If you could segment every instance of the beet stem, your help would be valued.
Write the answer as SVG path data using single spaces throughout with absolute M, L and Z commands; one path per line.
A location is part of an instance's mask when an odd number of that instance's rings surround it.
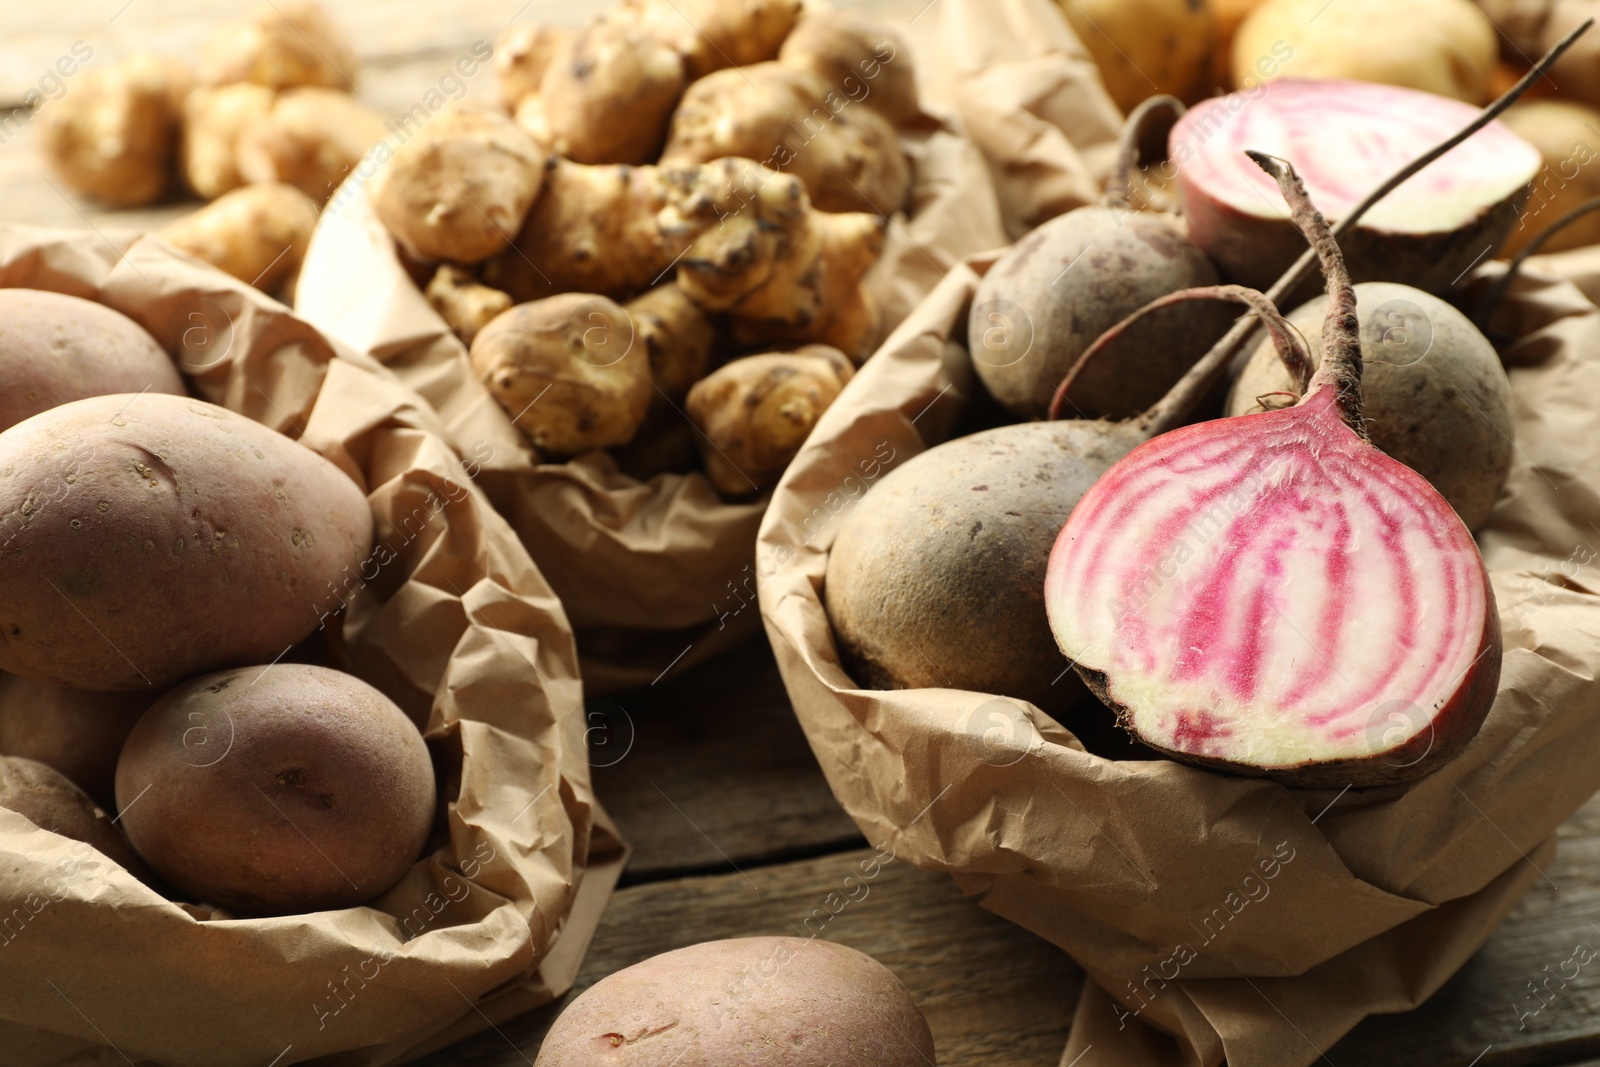
M 1164 117 L 1168 120 L 1168 129 L 1188 110 L 1181 101 L 1171 95 L 1159 94 L 1147 98 L 1134 108 L 1127 117 L 1120 133 L 1114 184 L 1107 198 L 1108 206 L 1129 207 L 1132 175 L 1139 170 L 1143 144 L 1149 132 L 1149 127 L 1153 118 Z
M 1344 258 L 1324 216 L 1316 208 L 1295 168 L 1286 160 L 1248 149 L 1245 154 L 1275 180 L 1290 208 L 1292 219 L 1308 240 L 1321 263 L 1330 303 L 1324 321 L 1322 359 L 1301 402 L 1323 387 L 1332 387 L 1341 419 L 1362 439 L 1368 439 L 1364 424 L 1361 385 L 1363 362 L 1360 349 L 1359 320 L 1353 287 Z
M 1575 207 L 1557 219 L 1532 239 L 1528 245 L 1512 259 L 1505 273 L 1494 283 L 1477 308 L 1474 318 L 1476 324 L 1482 329 L 1495 308 L 1504 297 L 1526 260 L 1540 251 L 1547 242 L 1568 225 L 1600 209 L 1600 197 L 1595 197 Z
M 1079 356 L 1054 393 L 1047 416 L 1050 421 L 1061 418 L 1071 387 L 1082 370 L 1100 351 L 1117 340 L 1135 322 L 1149 313 L 1183 302 L 1206 299 L 1235 302 L 1245 305 L 1260 315 L 1279 355 L 1300 394 L 1304 394 L 1312 377 L 1312 365 L 1304 342 L 1267 296 L 1259 291 L 1236 285 L 1218 285 L 1181 290 L 1155 300 L 1134 312 L 1107 330 Z M 1187 414 L 1188 405 L 1205 390 L 1175 387 L 1140 419 L 1147 419 L 1170 403 L 1176 408 L 1171 417 L 1181 420 Z M 1212 368 L 1208 361 L 1216 354 L 1215 349 L 1188 371 L 1180 382 L 1208 377 Z
M 1332 228 L 1336 239 L 1354 227 L 1367 211 L 1401 184 L 1491 122 L 1514 103 L 1594 24 L 1594 18 L 1588 18 L 1555 45 L 1513 86 L 1461 130 L 1401 168 L 1372 191 Z M 1192 407 L 1194 397 L 1207 391 L 1256 329 L 1256 315 L 1243 314 L 1202 359 L 1160 401 L 1134 420 L 1141 431 L 1152 437 L 1178 427 Z M 1265 294 L 1276 304 L 1294 290 L 1307 276 L 1317 258 L 1315 249 L 1308 249 Z

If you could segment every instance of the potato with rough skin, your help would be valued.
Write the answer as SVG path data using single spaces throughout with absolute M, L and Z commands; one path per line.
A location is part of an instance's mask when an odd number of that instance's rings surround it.
M 715 327 L 704 311 L 690 299 L 679 285 L 670 282 L 652 289 L 624 306 L 631 319 L 638 343 L 643 345 L 648 356 L 653 384 L 673 403 L 681 402 L 691 386 L 707 374 L 716 340 Z
M 259 84 L 276 90 L 304 86 L 321 86 L 353 93 L 356 87 L 357 63 L 354 51 L 322 6 L 312 0 L 269 0 L 257 7 L 246 21 L 218 28 L 203 46 L 198 72 L 199 81 L 205 85 Z
M 683 184 L 661 216 L 668 229 L 694 235 L 687 248 L 677 259 L 678 283 L 699 306 L 713 310 L 731 309 L 771 281 L 776 271 L 799 257 L 815 257 L 820 230 L 810 222 L 815 213 L 808 201 L 803 183 L 796 175 L 772 172 L 745 159 L 724 159 L 692 171 L 693 179 Z
M 275 98 L 274 90 L 258 85 L 241 83 L 215 87 L 199 87 L 190 92 L 184 103 L 179 154 L 179 169 L 188 187 L 202 199 L 212 200 L 244 183 L 238 164 L 238 144 L 245 129 L 270 114 Z
M 545 173 L 545 154 L 513 120 L 497 111 L 465 105 L 438 116 L 396 151 L 394 158 L 378 178 L 372 201 L 377 215 L 397 241 L 414 257 L 425 260 L 476 263 L 504 250 L 517 234 L 539 194 Z
M 573 34 L 567 29 L 539 23 L 523 23 L 507 28 L 496 40 L 493 52 L 493 66 L 497 79 L 502 103 L 511 111 L 528 96 L 538 92 L 541 81 L 547 68 Z
M 1190 0 L 1057 0 L 1069 24 L 1098 67 L 1109 96 L 1125 114 L 1151 95 L 1174 94 L 1188 104 L 1208 94 L 1215 23 L 1208 5 Z
M 1499 120 L 1536 147 L 1544 158 L 1544 166 L 1534 180 L 1532 194 L 1519 212 L 1517 226 L 1496 254 L 1503 258 L 1514 256 L 1557 219 L 1584 202 L 1600 196 L 1600 166 L 1594 165 L 1600 157 L 1600 111 L 1566 100 L 1525 101 L 1512 106 Z M 1555 252 L 1600 243 L 1600 213 L 1590 213 L 1557 232 L 1540 248 L 1544 252 Z
M 1264 79 L 1258 62 L 1264 56 L 1287 56 L 1266 81 L 1274 77 L 1357 80 L 1408 87 L 1477 104 L 1484 102 L 1498 54 L 1498 39 L 1492 23 L 1468 0 L 1415 0 L 1403 8 L 1404 32 L 1392 35 L 1373 31 L 1398 16 L 1391 0 L 1342 0 L 1330 6 L 1325 0 L 1266 0 L 1246 17 L 1235 35 L 1232 48 L 1235 81 L 1244 88 Z
M 294 186 L 324 205 L 368 150 L 387 134 L 383 120 L 377 112 L 346 92 L 308 86 L 280 93 L 268 114 L 246 125 L 237 139 L 237 168 L 244 182 L 283 182 Z
M 141 206 L 157 200 L 169 187 L 174 171 L 173 156 L 184 99 L 191 81 L 186 70 L 176 61 L 140 52 L 110 67 L 86 72 L 81 83 L 41 112 L 40 145 L 47 162 L 66 184 L 78 192 L 117 207 Z
M 687 395 L 686 412 L 704 436 L 701 445 L 709 479 L 718 490 L 729 497 L 743 496 L 774 486 L 822 414 L 853 375 L 853 365 L 841 352 L 823 345 L 810 345 L 793 352 L 759 354 L 731 361 L 696 384 Z
M 513 307 L 480 330 L 471 347 L 472 366 L 530 442 L 541 451 L 564 456 L 627 443 L 640 428 L 655 393 L 651 383 L 649 358 L 625 309 L 601 295 L 569 293 Z
M 348 907 L 368 902 L 394 885 L 419 858 L 434 821 L 437 788 L 429 750 L 411 719 L 381 692 L 351 675 L 319 666 L 284 663 L 220 671 L 187 681 L 157 701 L 132 730 L 116 770 L 116 791 L 124 828 L 136 849 L 167 882 L 197 901 L 221 905 L 239 914 L 278 914 Z
M 800 0 L 626 0 L 620 16 L 635 21 L 645 32 L 671 46 L 683 57 L 687 74 L 691 81 L 727 67 L 746 66 L 774 59 L 799 16 Z
M 44 411 L 72 401 L 102 394 L 147 391 L 183 395 L 186 388 L 171 358 L 144 329 L 125 315 L 92 301 L 56 292 L 0 287 L 0 432 Z
M 904 207 L 910 187 L 910 169 L 893 127 L 882 115 L 858 101 L 866 98 L 867 86 L 860 85 L 856 103 L 809 72 L 772 62 L 712 73 L 690 85 L 672 118 L 670 134 L 660 159 L 663 166 L 697 165 L 726 157 L 744 157 L 801 178 L 813 206 L 826 212 L 868 211 L 890 216 Z
M 372 541 L 372 517 L 365 495 L 344 471 L 310 449 L 242 415 L 192 398 L 145 393 L 93 397 L 54 408 L 0 433 L 0 670 L 88 690 L 156 689 L 203 671 L 235 663 L 269 662 L 314 631 L 343 606 L 328 586 L 361 568 Z
M 677 52 L 621 17 L 600 17 L 571 39 L 549 64 L 540 83 L 538 95 L 551 151 L 582 164 L 644 164 L 654 161 L 661 152 L 671 115 L 685 84 L 683 61 Z
M 41 829 L 85 843 L 142 880 L 150 881 L 148 870 L 107 815 L 89 796 L 60 773 L 42 763 L 19 757 L 0 757 L 0 806 L 20 814 Z
M 279 182 L 246 185 L 228 192 L 210 204 L 167 225 L 158 236 L 176 248 L 270 294 L 275 293 L 298 273 L 318 217 L 317 204 L 301 190 Z
M 424 293 L 429 303 L 463 343 L 470 346 L 479 331 L 491 321 L 513 305 L 509 294 L 477 282 L 468 271 L 450 264 L 439 266 Z
M 105 807 L 114 807 L 114 770 L 124 742 L 136 721 L 155 699 L 153 693 L 100 692 L 68 688 L 12 675 L 0 674 L 0 755 L 36 761 L 54 769 Z
M 932 1067 L 936 1053 L 927 1021 L 893 972 L 856 949 L 814 938 L 760 937 L 702 943 L 659 955 L 607 976 L 572 1001 L 554 1022 L 539 1051 L 535 1067 L 592 1067 L 604 1063 L 637 1067 L 723 1067 L 780 1064 L 793 1067 Z
M 901 36 L 885 23 L 851 10 L 831 10 L 824 13 L 814 12 L 804 15 L 782 45 L 778 58 L 781 65 L 814 74 L 828 89 L 870 107 L 898 127 L 915 119 L 920 112 L 912 54 Z

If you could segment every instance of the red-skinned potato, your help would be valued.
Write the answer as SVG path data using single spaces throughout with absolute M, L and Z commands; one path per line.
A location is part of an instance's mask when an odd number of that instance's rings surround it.
M 183 683 L 152 706 L 131 732 L 117 767 L 116 790 L 123 825 L 139 854 L 179 891 L 243 914 L 276 914 L 351 906 L 369 901 L 391 887 L 412 866 L 426 842 L 435 811 L 436 787 L 429 751 L 415 726 L 392 701 L 359 679 L 325 667 L 282 663 L 218 672 Z
M 123 743 L 139 717 L 155 699 L 152 693 L 103 692 L 74 689 L 0 673 L 0 755 L 28 759 L 45 764 L 66 777 L 104 807 L 113 807 L 115 768 Z
M 143 328 L 122 314 L 92 301 L 51 291 L 0 288 L 0 431 L 61 404 L 101 394 L 147 391 L 181 395 L 186 389 L 170 357 Z
M 758 937 L 701 943 L 654 957 L 606 977 L 574 1000 L 551 1026 L 534 1067 L 591 1067 L 601 1063 L 686 1067 L 728 1067 L 735 1064 L 783 1064 L 787 1067 L 831 1067 L 844 1064 L 878 1067 L 928 1067 L 936 1058 L 927 1021 L 894 974 L 871 957 L 840 944 L 796 937 Z
M 53 409 L 0 433 L 0 670 L 61 684 L 94 689 L 153 689 L 222 665 L 271 661 L 321 625 L 325 614 L 341 605 L 328 586 L 361 565 L 372 541 L 372 518 L 363 491 L 326 458 L 261 424 L 202 400 L 145 393 L 98 396 Z

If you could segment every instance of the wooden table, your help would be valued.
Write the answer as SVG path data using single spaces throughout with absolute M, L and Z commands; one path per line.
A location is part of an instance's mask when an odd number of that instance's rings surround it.
M 611 972 L 662 951 L 717 937 L 789 933 L 857 865 L 867 844 L 833 799 L 793 716 L 768 651 L 758 642 L 710 664 L 608 704 L 614 747 L 600 753 L 596 787 L 636 852 L 592 945 L 575 994 Z M 1530 981 L 1568 957 L 1577 943 L 1600 943 L 1600 807 L 1597 799 L 1562 826 L 1559 858 L 1494 938 L 1429 1003 L 1409 1014 L 1370 1019 L 1324 1055 L 1340 1067 L 1516 1067 L 1600 1062 L 1600 969 L 1582 970 L 1547 1009 L 1520 1029 L 1513 1003 L 1522 1003 Z M 1057 1067 L 1083 976 L 1061 951 L 965 900 L 949 879 L 896 863 L 827 927 L 825 936 L 873 954 L 899 975 L 929 1018 L 943 1067 Z M 477 39 L 491 39 L 516 16 L 576 25 L 596 4 L 588 0 L 370 0 L 333 0 L 338 19 L 352 31 L 363 58 L 362 95 L 386 114 L 399 114 Z M 191 56 L 208 29 L 237 6 L 227 0 L 73 0 L 65 5 L 12 2 L 0 8 L 0 114 L 4 114 L 77 39 L 91 44 L 101 62 L 139 46 Z M 35 154 L 33 127 L 27 124 L 0 145 L 0 222 L 150 229 L 196 206 L 177 202 L 131 212 L 110 212 L 77 199 L 44 174 Z M 553 1004 L 421 1061 L 429 1067 L 516 1067 L 530 1063 L 558 1006 Z M 905 22 L 927 6 L 927 0 L 854 0 Z M 936 13 L 911 25 L 918 48 L 936 33 Z M 492 77 L 485 71 L 468 88 L 473 96 L 492 96 Z

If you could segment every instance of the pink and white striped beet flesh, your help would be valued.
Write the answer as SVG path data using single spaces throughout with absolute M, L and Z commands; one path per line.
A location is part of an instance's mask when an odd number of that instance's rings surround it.
M 1139 740 L 1180 760 L 1314 786 L 1377 785 L 1417 778 L 1453 755 L 1476 733 L 1494 699 L 1500 668 L 1500 629 L 1486 572 L 1473 538 L 1448 503 L 1424 478 L 1366 441 L 1361 410 L 1361 363 L 1353 292 L 1336 244 L 1291 167 L 1256 153 L 1260 166 L 1274 172 L 1322 258 L 1331 296 L 1321 364 L 1295 407 L 1182 427 L 1143 443 L 1110 468 L 1074 507 L 1054 546 L 1045 578 L 1046 609 L 1056 642 L 1086 681 Z

